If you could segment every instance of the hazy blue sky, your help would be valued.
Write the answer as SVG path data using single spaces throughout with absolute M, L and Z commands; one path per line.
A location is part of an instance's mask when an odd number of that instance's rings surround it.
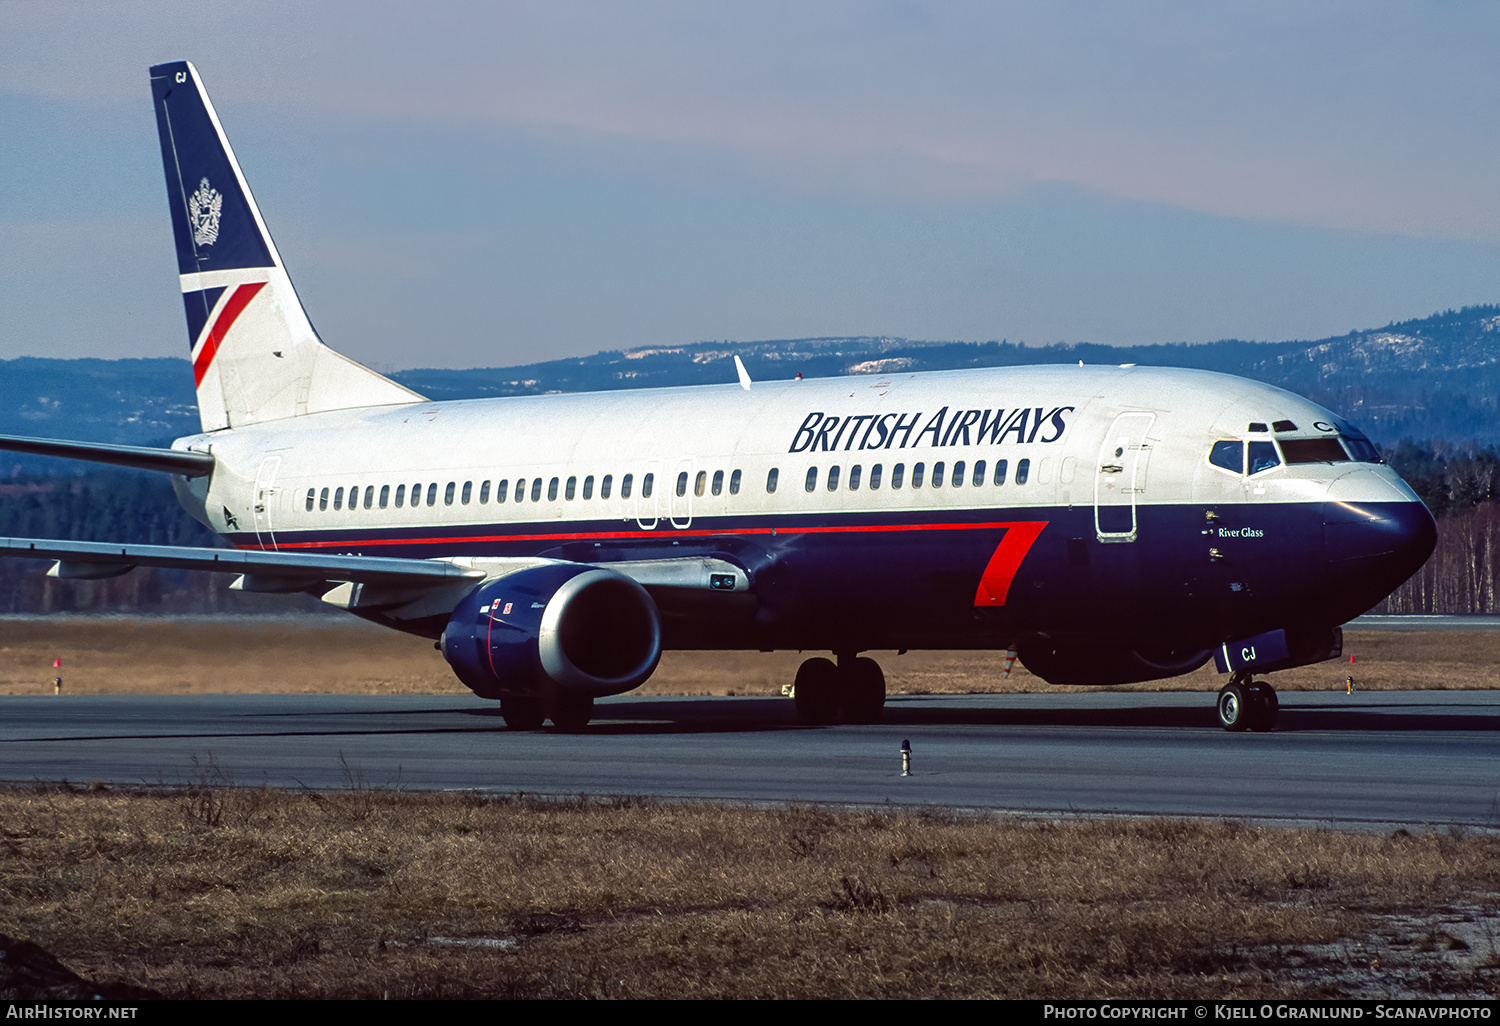
M 0 357 L 185 355 L 186 348 L 147 73 L 149 64 L 185 58 L 197 64 L 314 324 L 333 347 L 379 367 L 502 365 L 640 345 L 848 334 L 1116 343 L 1317 337 L 1500 297 L 1500 6 L 1489 3 L 920 3 L 916 2 L 574 3 L 103 3 L 0 0 Z

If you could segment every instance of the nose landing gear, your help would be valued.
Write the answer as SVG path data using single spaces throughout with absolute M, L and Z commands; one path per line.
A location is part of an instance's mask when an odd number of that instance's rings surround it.
M 1279 702 L 1274 689 L 1268 682 L 1251 680 L 1248 674 L 1235 674 L 1227 685 L 1218 692 L 1217 709 L 1220 722 L 1225 730 L 1235 732 L 1247 730 L 1267 732 L 1273 729 L 1279 713 Z

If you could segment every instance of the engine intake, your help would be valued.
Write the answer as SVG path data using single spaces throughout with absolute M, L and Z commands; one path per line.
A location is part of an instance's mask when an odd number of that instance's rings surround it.
M 654 601 L 640 584 L 618 572 L 589 565 L 551 564 L 527 569 L 487 582 L 470 592 L 454 610 L 441 639 L 442 652 L 460 679 L 478 695 L 492 698 L 533 695 L 555 688 L 581 695 L 600 696 L 625 692 L 644 682 L 656 668 L 661 649 L 660 623 Z

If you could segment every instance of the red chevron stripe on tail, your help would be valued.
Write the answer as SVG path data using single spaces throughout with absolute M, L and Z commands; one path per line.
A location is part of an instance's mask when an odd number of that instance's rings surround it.
M 196 385 L 200 385 L 223 340 L 239 316 L 251 300 L 268 284 L 263 281 L 239 285 L 209 329 L 203 345 L 193 363 Z

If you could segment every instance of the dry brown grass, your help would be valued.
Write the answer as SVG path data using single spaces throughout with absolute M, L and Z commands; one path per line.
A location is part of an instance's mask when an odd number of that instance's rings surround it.
M 1500 839 L 1439 833 L 1385 836 L 1170 820 L 1043 822 L 927 811 L 836 811 L 814 807 L 744 808 L 634 800 L 557 800 L 375 791 L 289 793 L 216 787 L 209 771 L 200 787 L 175 794 L 0 788 L 0 932 L 36 941 L 88 979 L 129 981 L 177 997 L 1255 997 L 1400 993 L 1418 973 L 1447 993 L 1488 994 L 1496 985 L 1494 939 L 1446 951 L 1441 931 L 1381 938 L 1374 913 L 1403 909 L 1425 923 L 1428 909 L 1486 906 L 1500 886 Z
M 45 620 L 0 620 L 0 695 L 51 693 L 53 676 L 62 675 L 66 693 L 292 693 L 467 694 L 429 641 L 348 618 L 274 620 L 225 618 L 196 620 L 54 617 Z M 1361 689 L 1500 689 L 1500 632 L 1352 632 L 1346 632 L 1345 659 L 1276 673 L 1273 683 L 1284 690 L 1340 690 L 1350 672 Z M 803 653 L 669 652 L 639 694 L 676 695 L 773 695 L 794 678 Z M 1017 664 L 1009 678 L 1001 675 L 1002 655 L 991 652 L 877 652 L 892 694 L 1077 691 L 1049 686 Z M 1126 690 L 1216 690 L 1225 681 L 1210 665 L 1194 674 L 1130 687 Z M 51 666 L 57 657 L 64 659 L 60 671 Z

